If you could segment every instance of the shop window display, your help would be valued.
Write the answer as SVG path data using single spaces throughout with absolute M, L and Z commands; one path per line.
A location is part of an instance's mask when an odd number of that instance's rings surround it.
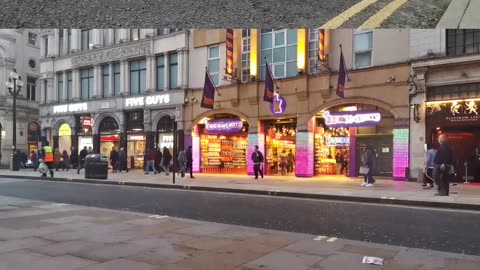
M 295 170 L 294 157 L 292 163 L 288 164 L 288 156 L 290 152 L 295 156 L 296 144 L 296 131 L 295 124 L 291 124 L 289 125 L 272 125 L 268 130 L 266 137 L 266 151 L 267 173 L 274 174 L 286 174 L 293 173 Z
M 201 165 L 202 172 L 209 173 L 246 173 L 247 169 L 247 156 L 246 156 L 248 145 L 246 134 L 232 135 L 205 135 L 201 135 L 201 149 L 202 153 L 201 157 L 202 161 Z
M 348 174 L 349 155 L 350 133 L 348 128 L 330 128 L 326 129 L 322 126 L 315 128 L 315 175 L 327 175 Z

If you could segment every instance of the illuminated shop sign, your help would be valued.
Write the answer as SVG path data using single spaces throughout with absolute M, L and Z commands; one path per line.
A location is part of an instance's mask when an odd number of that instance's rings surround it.
M 273 101 L 270 105 L 270 111 L 275 115 L 281 115 L 285 113 L 286 108 L 287 104 L 285 99 L 278 94 L 275 94 L 275 97 Z
M 148 106 L 152 106 L 170 103 L 171 99 L 169 94 L 162 94 L 164 95 L 159 95 L 139 97 L 126 98 L 125 101 L 125 107 L 129 107 Z
M 480 101 L 475 99 L 476 100 L 459 100 L 440 102 L 430 102 L 426 104 L 426 115 L 427 119 L 439 122 L 445 122 L 456 123 L 460 124 L 466 122 L 476 122 L 480 120 L 479 111 Z
M 82 125 L 82 128 L 87 129 L 89 129 L 93 127 L 94 123 L 94 122 L 93 118 L 89 117 L 82 117 L 81 116 L 80 121 Z
M 145 136 L 143 135 L 128 135 L 127 140 L 128 141 L 143 141 L 145 140 Z
M 53 113 L 59 113 L 78 112 L 87 111 L 88 109 L 88 104 L 86 103 L 80 103 L 76 104 L 72 104 L 62 105 L 58 105 L 53 107 Z
M 71 136 L 72 133 L 71 130 L 70 126 L 67 124 L 65 123 L 61 125 L 58 132 L 58 136 L 62 137 L 67 136 Z
M 207 133 L 234 133 L 239 132 L 242 130 L 243 126 L 243 122 L 239 119 L 225 119 L 221 120 L 205 120 L 204 122 Z
M 372 126 L 376 126 L 381 120 L 381 113 L 373 111 L 368 112 L 363 110 L 362 112 L 343 112 L 335 113 L 325 112 L 323 115 L 325 122 L 328 127 L 355 127 Z
M 171 134 L 160 134 L 159 137 L 159 148 L 162 149 L 165 147 L 171 149 L 173 148 L 173 144 L 174 138 L 173 134 L 169 133 Z
M 326 140 L 326 144 L 329 146 L 344 146 L 349 145 L 350 139 L 349 137 L 327 137 Z

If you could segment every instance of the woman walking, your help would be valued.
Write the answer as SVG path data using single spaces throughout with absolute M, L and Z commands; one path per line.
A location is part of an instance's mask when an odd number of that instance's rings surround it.
M 162 165 L 163 169 L 164 169 L 167 176 L 169 175 L 170 163 L 172 159 L 172 156 L 168 148 L 166 147 L 165 146 L 163 150 Z
M 375 181 L 373 177 L 373 176 L 375 161 L 374 162 L 375 157 L 372 146 L 369 144 L 367 144 L 364 151 L 362 158 L 362 162 L 367 171 L 364 174 L 364 182 L 361 186 L 371 187 L 373 186 Z
M 181 178 L 184 179 L 185 177 L 185 173 L 187 160 L 185 151 L 183 150 L 182 149 L 179 153 L 178 159 L 179 169 L 181 174 Z
M 56 171 L 59 171 L 59 169 L 62 165 L 62 156 L 58 148 L 56 148 L 54 152 L 54 164 Z
M 63 161 L 62 170 L 65 171 L 65 168 L 68 172 L 69 170 L 71 165 L 70 158 L 67 151 L 63 149 L 62 156 Z

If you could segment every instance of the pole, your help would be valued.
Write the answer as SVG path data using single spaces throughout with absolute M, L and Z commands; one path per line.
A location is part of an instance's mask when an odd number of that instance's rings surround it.
M 464 163 L 465 169 L 465 180 L 464 184 L 468 184 L 469 183 L 468 180 L 468 163 L 466 162 Z
M 176 123 L 174 119 L 173 120 L 173 157 L 173 175 L 172 173 L 173 180 L 173 184 L 175 184 L 176 171 L 177 153 L 176 149 L 177 145 L 177 140 Z
M 12 139 L 12 163 L 11 170 L 13 171 L 17 171 L 19 170 L 18 163 L 18 159 L 16 145 L 16 117 L 16 107 L 17 87 L 17 79 L 13 79 L 13 83 L 14 85 L 12 93 L 13 99 L 13 113 L 12 130 L 13 134 Z

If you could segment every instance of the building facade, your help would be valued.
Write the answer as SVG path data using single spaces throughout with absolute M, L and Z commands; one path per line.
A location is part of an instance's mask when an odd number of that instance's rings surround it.
M 408 90 L 410 47 L 410 32 L 406 30 L 377 30 L 373 31 L 300 29 L 281 30 L 253 29 L 235 29 L 232 35 L 225 30 L 194 30 L 190 36 L 189 67 L 189 85 L 184 112 L 185 130 L 185 146 L 192 146 L 194 157 L 194 172 L 225 173 L 253 174 L 253 165 L 250 157 L 256 144 L 266 157 L 264 170 L 268 174 L 282 174 L 282 162 L 294 156 L 293 174 L 300 177 L 344 173 L 354 177 L 359 170 L 361 153 L 368 143 L 375 149 L 377 166 L 376 174 L 397 179 L 406 179 L 409 165 L 409 111 Z M 221 94 L 215 96 L 214 110 L 200 108 L 206 67 Z M 276 81 L 276 95 L 272 104 L 263 101 L 267 63 L 271 68 Z M 341 48 L 344 56 L 349 78 L 345 87 L 345 99 L 336 95 Z M 344 170 L 338 163 L 340 158 L 348 162 L 348 168 Z M 288 166 L 287 174 L 293 169 Z
M 12 115 L 13 103 L 13 99 L 5 84 L 9 77 L 11 72 L 15 69 L 20 76 L 24 84 L 17 98 L 17 125 L 16 130 L 17 136 L 17 149 L 24 153 L 36 150 L 40 134 L 40 129 L 38 106 L 39 99 L 38 80 L 40 73 L 40 65 L 39 63 L 40 51 L 37 31 L 24 29 L 20 30 L 12 29 L 0 29 L 0 128 L 1 132 L 0 139 L 0 167 L 9 167 L 11 161 L 13 132 L 12 127 L 13 113 Z
M 183 130 L 182 113 L 186 89 L 188 84 L 188 65 L 189 31 L 174 29 L 49 29 L 41 34 L 40 39 L 41 48 L 40 115 L 43 139 L 61 151 L 65 150 L 70 153 L 77 153 L 85 147 L 92 147 L 94 151 L 108 156 L 113 148 L 123 148 L 127 151 L 129 166 L 133 168 L 143 168 L 146 149 L 156 146 L 173 148 L 174 129 Z
M 478 108 L 480 99 L 480 30 L 412 30 L 412 44 L 411 48 L 412 70 L 410 89 L 411 119 L 411 168 L 410 177 L 417 178 L 423 169 L 425 152 L 428 145 L 438 146 L 437 139 L 440 134 L 447 134 L 456 156 L 456 181 L 474 181 L 480 179 L 480 120 Z

